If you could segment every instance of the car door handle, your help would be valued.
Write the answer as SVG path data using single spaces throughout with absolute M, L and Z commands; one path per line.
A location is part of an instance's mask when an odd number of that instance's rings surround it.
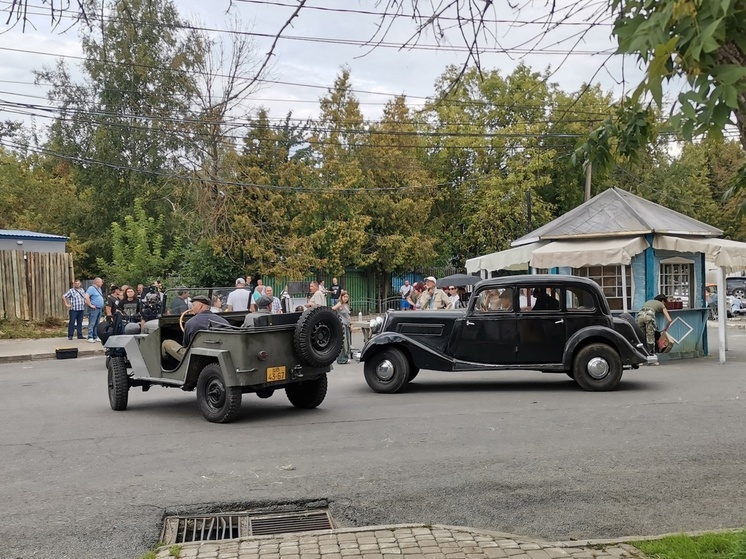
M 207 344 L 222 345 L 222 341 L 218 340 L 206 340 L 202 342 L 205 344 Z
M 561 320 L 555 321 L 555 324 L 562 324 L 564 321 L 564 319 L 559 319 Z
M 467 320 L 466 322 L 466 326 L 472 326 L 476 324 L 472 322 Z

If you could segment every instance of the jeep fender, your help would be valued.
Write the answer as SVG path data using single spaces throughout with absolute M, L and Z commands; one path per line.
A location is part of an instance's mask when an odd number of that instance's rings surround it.
M 360 360 L 364 362 L 369 357 L 384 347 L 394 346 L 405 351 L 414 367 L 421 369 L 454 370 L 454 366 L 455 360 L 440 353 L 435 351 L 431 348 L 401 334 L 394 332 L 384 332 L 373 337 L 366 343 L 361 352 Z
M 647 360 L 644 355 L 630 344 L 621 334 L 610 328 L 595 326 L 589 326 L 578 331 L 567 341 L 563 358 L 563 366 L 565 370 L 570 370 L 572 366 L 573 357 L 580 345 L 584 345 L 585 341 L 591 339 L 595 342 L 606 343 L 615 349 L 619 354 L 623 365 L 633 365 L 643 363 Z
M 190 350 L 185 357 L 182 366 L 186 366 L 186 373 L 184 381 L 184 388 L 190 389 L 196 386 L 197 380 L 203 368 L 210 363 L 217 362 L 223 373 L 226 387 L 239 386 L 240 384 L 235 366 L 229 351 L 217 349 L 198 347 Z

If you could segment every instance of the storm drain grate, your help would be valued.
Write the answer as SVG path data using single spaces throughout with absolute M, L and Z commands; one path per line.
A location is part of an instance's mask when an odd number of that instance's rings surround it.
M 247 536 L 270 535 L 322 530 L 334 528 L 333 522 L 328 510 L 286 512 L 282 513 L 227 513 L 204 515 L 166 517 L 161 540 L 168 545 L 201 541 L 212 541 L 238 538 Z

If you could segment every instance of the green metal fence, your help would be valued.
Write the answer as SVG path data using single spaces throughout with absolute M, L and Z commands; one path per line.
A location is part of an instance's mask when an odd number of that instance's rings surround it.
M 309 275 L 301 280 L 306 286 L 313 280 L 323 280 L 327 290 L 332 284 L 332 278 L 337 277 L 341 285 L 350 295 L 350 304 L 354 319 L 359 312 L 367 315 L 384 312 L 388 309 L 399 309 L 400 303 L 399 288 L 405 279 L 409 280 L 412 284 L 428 276 L 440 277 L 464 271 L 453 267 L 432 267 L 400 274 L 375 274 L 367 270 L 355 269 L 347 269 L 343 275 L 336 276 L 329 274 Z M 286 285 L 295 283 L 299 280 L 290 281 L 287 277 L 262 277 L 263 284 L 272 286 L 275 296 L 279 297 Z M 299 292 L 290 294 L 297 296 L 303 295 Z

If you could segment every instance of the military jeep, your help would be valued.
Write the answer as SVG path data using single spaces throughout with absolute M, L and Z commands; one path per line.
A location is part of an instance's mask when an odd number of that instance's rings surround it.
M 261 398 L 269 398 L 275 391 L 283 388 L 290 403 L 297 408 L 312 409 L 323 403 L 327 390 L 327 375 L 341 348 L 343 332 L 341 324 L 335 313 L 326 307 L 319 307 L 302 313 L 264 314 L 255 318 L 253 327 L 242 326 L 248 311 L 220 312 L 230 325 L 211 323 L 209 329 L 198 331 L 187 348 L 181 362 L 162 352 L 162 342 L 167 339 L 182 342 L 185 323 L 193 316 L 189 310 L 173 315 L 159 312 L 157 318 L 147 321 L 142 328 L 131 324 L 121 331 L 138 333 L 118 333 L 105 339 L 109 402 L 113 410 L 127 410 L 129 388 L 140 387 L 146 392 L 155 385 L 197 392 L 197 401 L 204 418 L 211 422 L 226 423 L 235 419 L 239 413 L 243 394 L 254 393 Z M 190 289 L 191 294 L 205 294 L 212 299 L 213 289 Z M 167 308 L 169 295 L 167 291 L 161 306 Z

